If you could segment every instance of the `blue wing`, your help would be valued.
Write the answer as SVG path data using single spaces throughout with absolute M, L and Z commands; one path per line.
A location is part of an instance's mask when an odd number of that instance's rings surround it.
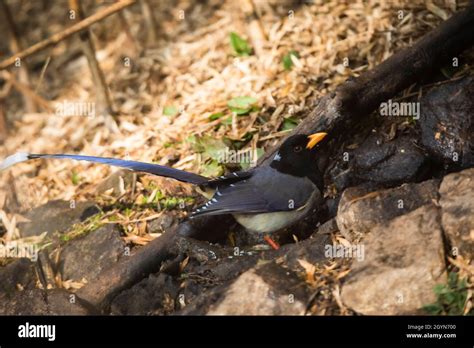
M 213 197 L 204 205 L 195 210 L 190 217 L 195 217 L 205 215 L 216 215 L 234 213 L 260 213 L 296 210 L 304 206 L 313 193 L 317 188 L 309 179 L 297 177 L 281 173 L 268 166 L 262 166 L 253 171 L 251 176 L 240 181 L 231 184 L 217 185 L 217 189 Z
M 213 197 L 208 202 L 191 213 L 191 218 L 204 215 L 216 215 L 240 212 L 250 213 L 267 212 L 273 211 L 271 205 L 253 184 L 248 182 L 247 179 L 236 184 L 232 184 L 229 186 L 218 187 Z

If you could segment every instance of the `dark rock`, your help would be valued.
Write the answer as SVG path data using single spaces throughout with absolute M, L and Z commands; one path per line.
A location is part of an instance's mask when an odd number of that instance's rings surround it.
M 68 242 L 61 252 L 59 264 L 59 269 L 63 280 L 74 280 L 79 281 L 84 277 L 90 282 L 104 269 L 110 266 L 118 261 L 125 251 L 125 245 L 120 236 L 120 230 L 117 224 L 108 224 L 83 237 L 79 237 Z
M 178 300 L 177 298 L 180 288 L 178 282 L 168 275 L 162 273 L 155 275 L 151 275 L 129 289 L 122 292 L 111 302 L 111 314 L 116 315 L 159 315 L 168 314 L 173 311 Z
M 86 315 L 91 313 L 77 301 L 77 297 L 73 294 L 61 289 L 44 290 L 38 289 L 28 289 L 30 290 L 19 291 L 15 292 L 13 296 L 6 301 L 0 300 L 0 314 L 3 315 Z
M 210 262 L 200 266 L 195 267 L 194 272 L 204 275 L 207 279 L 207 282 L 213 284 L 222 283 L 236 278 L 238 275 L 252 267 L 258 262 L 258 252 L 239 250 L 240 255 L 238 257 L 234 254 L 228 256 L 224 259 L 215 260 L 214 262 Z
M 419 180 L 423 175 L 426 162 L 426 157 L 418 147 L 413 143 L 413 139 L 408 136 L 401 136 L 389 142 L 385 142 L 382 136 L 376 135 L 372 135 L 358 148 L 354 152 L 354 166 L 355 176 L 359 179 L 366 180 L 385 185 L 394 185 Z
M 474 166 L 474 77 L 470 76 L 459 80 L 445 83 L 432 89 L 420 99 L 421 107 L 421 116 L 420 123 L 422 138 L 422 142 L 426 149 L 436 158 L 443 163 L 451 167 L 458 167 L 465 168 Z
M 320 226 L 316 232 L 316 234 L 320 235 L 324 234 L 328 234 L 339 231 L 339 228 L 337 224 L 336 218 L 332 218 Z
M 347 163 L 339 161 L 341 162 L 336 162 L 334 166 L 328 170 L 328 174 L 330 181 L 334 186 L 338 192 L 342 191 L 346 188 L 357 184 L 356 180 L 354 180 L 354 176 L 352 168 L 347 168 Z
M 43 315 L 48 314 L 48 308 L 45 295 L 45 291 L 40 289 L 30 289 L 23 291 L 17 291 L 11 295 L 8 299 L 0 298 L 0 315 Z
M 258 261 L 258 257 L 257 253 L 247 252 L 243 251 L 241 256 L 230 255 L 222 259 L 207 262 L 204 264 L 196 264 L 193 259 L 190 260 L 189 265 L 185 270 L 181 276 L 184 280 L 182 287 L 182 298 L 179 302 L 181 310 L 178 314 L 205 314 L 207 309 L 214 301 L 214 291 L 217 297 L 220 290 L 214 290 L 218 288 L 224 287 L 234 280 L 240 275 L 256 265 Z
M 28 259 L 24 258 L 15 261 L 0 269 L 0 315 L 83 315 L 87 314 L 87 310 L 79 303 L 77 303 L 75 295 L 61 289 L 43 290 L 36 288 L 37 280 L 35 269 L 35 264 Z
M 84 315 L 97 314 L 89 310 L 86 306 L 82 304 L 79 298 L 74 294 L 69 292 L 62 289 L 52 289 L 46 291 L 46 299 L 48 307 L 48 314 L 55 315 Z
M 421 313 L 420 309 L 424 305 L 434 302 L 436 298 L 433 289 L 435 285 L 446 281 L 443 238 L 440 218 L 438 210 L 434 205 L 430 204 L 421 207 L 407 214 L 398 217 L 386 223 L 375 226 L 364 240 L 365 257 L 362 261 L 354 260 L 352 270 L 342 288 L 341 296 L 344 303 L 357 312 L 366 315 L 396 315 Z
M 395 188 L 371 192 L 370 189 L 363 187 L 357 187 L 346 189 L 343 194 L 339 203 L 338 213 L 336 219 L 340 231 L 345 238 L 351 241 L 359 240 L 377 224 L 387 222 L 392 219 L 438 199 L 438 180 L 429 180 L 418 184 L 405 184 Z
M 451 174 L 444 177 L 439 190 L 440 196 L 439 202 L 442 210 L 441 221 L 445 234 L 451 245 L 450 257 L 455 257 L 460 254 L 467 260 L 474 262 L 474 168 L 470 168 L 458 173 Z
M 302 281 L 292 272 L 286 270 L 271 261 L 244 272 L 237 279 L 215 287 L 199 296 L 195 301 L 178 313 L 182 315 L 202 315 L 206 314 L 213 315 L 304 315 L 306 308 L 306 302 L 309 296 L 306 292 L 306 288 L 302 286 Z
M 175 219 L 172 215 L 165 212 L 161 215 L 161 216 L 148 222 L 147 226 L 149 233 L 162 233 L 169 229 L 177 223 Z
M 306 308 L 306 303 L 309 296 L 302 285 L 302 281 L 293 274 L 273 263 L 268 263 L 250 270 L 241 275 L 222 293 L 220 298 L 213 304 L 209 308 L 206 314 L 213 315 L 304 315 Z
M 113 188 L 113 191 L 108 194 L 114 197 L 117 197 L 123 194 L 123 190 L 126 190 L 131 187 L 136 177 L 136 173 L 129 170 L 124 169 L 120 169 L 110 175 L 100 183 L 97 186 L 97 191 L 100 195 Z
M 21 237 L 25 237 L 39 235 L 44 232 L 48 232 L 48 236 L 55 232 L 61 233 L 66 231 L 74 224 L 79 223 L 100 212 L 100 209 L 92 202 L 72 202 L 57 200 L 49 202 L 30 211 L 25 216 L 30 222 L 18 224 Z
M 312 237 L 299 243 L 283 245 L 279 250 L 272 250 L 263 252 L 247 251 L 242 251 L 237 255 L 230 255 L 226 258 L 194 267 L 186 273 L 185 281 L 183 285 L 185 306 L 178 314 L 184 315 L 221 314 L 243 314 L 250 315 L 257 314 L 274 315 L 289 314 L 303 314 L 305 310 L 308 296 L 301 280 L 295 275 L 303 270 L 299 261 L 302 259 L 313 264 L 327 261 L 323 251 L 330 237 L 326 234 L 316 234 Z
M 0 268 L 0 294 L 4 299 L 9 297 L 19 290 L 35 288 L 36 281 L 35 266 L 33 262 L 26 258 L 21 258 L 14 261 L 5 266 Z
M 231 230 L 236 245 L 265 245 L 266 243 L 264 239 L 264 235 L 262 234 L 251 232 L 239 225 Z M 280 238 L 284 232 L 281 231 L 277 231 L 279 232 L 273 233 L 272 238 L 275 242 L 280 243 Z
M 214 245 L 208 242 L 195 240 L 190 238 L 184 237 L 180 237 L 177 241 L 175 245 L 169 250 L 176 255 L 181 254 L 185 254 L 196 260 L 201 264 L 219 260 L 224 258 L 230 253 L 218 245 Z
M 334 198 L 330 198 L 326 199 L 325 204 L 328 217 L 335 217 L 337 213 L 340 197 L 340 195 L 338 195 L 338 196 Z
M 309 238 L 296 244 L 284 245 L 279 253 L 284 254 L 282 258 L 277 259 L 277 262 L 284 265 L 285 267 L 294 271 L 303 271 L 302 267 L 299 261 L 303 259 L 312 264 L 316 264 L 322 261 L 327 261 L 327 259 L 324 252 L 326 244 L 330 243 L 330 236 L 324 233 L 320 233 L 318 229 L 318 232 Z

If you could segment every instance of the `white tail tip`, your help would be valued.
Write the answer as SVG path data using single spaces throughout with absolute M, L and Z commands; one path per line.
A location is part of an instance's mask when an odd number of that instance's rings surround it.
M 18 163 L 23 162 L 28 160 L 28 156 L 29 154 L 25 152 L 20 152 L 18 153 L 17 153 L 7 157 L 4 161 L 0 163 L 0 171 L 2 171 Z

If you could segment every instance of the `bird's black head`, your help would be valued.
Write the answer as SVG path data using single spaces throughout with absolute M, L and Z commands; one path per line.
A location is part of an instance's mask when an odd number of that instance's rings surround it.
M 327 134 L 325 133 L 316 133 L 311 135 L 298 134 L 290 137 L 282 144 L 271 162 L 270 166 L 281 172 L 292 175 L 302 177 L 306 176 L 312 178 L 319 173 L 318 167 L 315 158 L 322 141 Z

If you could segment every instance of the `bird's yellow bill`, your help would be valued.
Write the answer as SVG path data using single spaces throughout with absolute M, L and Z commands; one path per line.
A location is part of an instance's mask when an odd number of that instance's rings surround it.
M 315 133 L 308 136 L 309 141 L 308 142 L 306 147 L 307 149 L 311 149 L 322 140 L 326 137 L 327 133 L 323 132 L 319 132 L 321 133 Z

